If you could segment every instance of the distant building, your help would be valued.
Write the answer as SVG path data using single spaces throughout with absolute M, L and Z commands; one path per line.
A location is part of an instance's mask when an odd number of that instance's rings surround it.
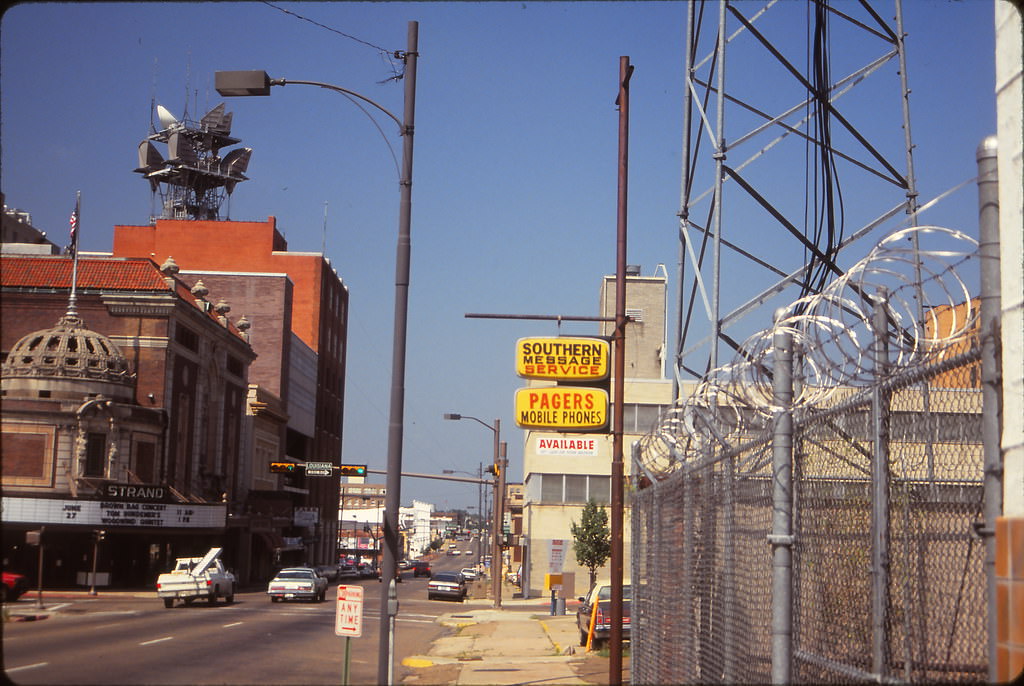
M 5 254 L 19 254 L 56 255 L 60 253 L 60 248 L 47 238 L 46 233 L 33 226 L 30 213 L 9 207 L 4 202 L 2 218 L 0 222 L 0 250 Z M 0 199 L 4 198 L 0 193 Z
M 375 561 L 379 558 L 381 541 L 383 534 L 386 486 L 382 484 L 361 483 L 353 482 L 354 477 L 348 477 L 350 482 L 341 484 L 338 512 L 338 551 L 340 556 L 371 556 Z

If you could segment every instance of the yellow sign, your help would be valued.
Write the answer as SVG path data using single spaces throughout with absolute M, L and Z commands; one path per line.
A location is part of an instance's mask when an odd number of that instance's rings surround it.
M 602 389 L 582 387 L 561 386 L 557 387 L 527 388 L 516 390 L 515 401 L 516 424 L 521 428 L 573 431 L 597 430 L 605 427 L 608 423 L 609 405 L 608 393 Z
M 559 337 L 555 338 L 522 338 L 517 341 L 516 350 L 516 371 L 519 376 L 526 378 L 554 380 L 598 380 L 606 378 L 609 373 L 609 356 L 610 346 L 608 341 L 598 338 L 576 337 Z

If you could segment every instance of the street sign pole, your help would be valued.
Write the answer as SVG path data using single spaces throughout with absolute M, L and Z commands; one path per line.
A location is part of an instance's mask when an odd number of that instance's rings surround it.
M 343 684 L 347 686 L 350 682 L 351 638 L 362 636 L 363 591 L 363 587 L 339 585 L 337 589 L 335 628 L 336 635 L 346 637 L 343 670 Z
M 343 667 L 343 680 L 342 682 L 344 686 L 348 686 L 350 683 L 350 667 L 351 645 L 351 637 L 346 636 L 345 641 L 344 666 Z

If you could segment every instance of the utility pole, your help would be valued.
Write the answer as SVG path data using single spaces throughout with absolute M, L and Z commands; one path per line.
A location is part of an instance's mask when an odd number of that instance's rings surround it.
M 609 644 L 609 685 L 622 686 L 623 560 L 624 482 L 623 438 L 624 420 L 625 326 L 627 321 L 625 311 L 626 286 L 627 204 L 628 172 L 629 82 L 633 70 L 628 56 L 621 56 L 620 60 L 618 96 L 616 102 L 619 108 L 619 134 L 616 263 L 616 292 L 613 369 L 614 386 L 613 407 L 613 456 L 611 473 L 611 602 Z

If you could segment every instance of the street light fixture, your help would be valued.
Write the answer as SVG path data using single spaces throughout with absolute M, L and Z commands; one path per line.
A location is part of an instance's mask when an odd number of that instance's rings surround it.
M 390 580 L 387 593 L 381 593 L 381 615 L 389 620 L 381 623 L 379 644 L 378 683 L 393 683 L 393 651 L 395 623 L 398 607 L 395 579 L 397 574 L 399 510 L 402 466 L 402 447 L 404 432 L 404 398 L 411 242 L 410 238 L 412 174 L 416 76 L 418 52 L 418 21 L 409 21 L 407 35 L 407 51 L 395 54 L 405 62 L 404 85 L 404 109 L 402 120 L 377 103 L 353 91 L 335 85 L 306 81 L 291 81 L 287 83 L 313 85 L 360 99 L 384 113 L 398 124 L 403 141 L 403 157 L 400 181 L 400 202 L 399 225 L 396 255 L 396 285 L 388 447 L 382 575 L 385 569 Z M 222 96 L 266 96 L 273 85 L 286 85 L 285 79 L 271 79 L 265 72 L 255 71 L 244 72 L 228 71 L 215 73 L 215 87 Z
M 500 419 L 495 418 L 493 426 L 475 417 L 453 413 L 444 413 L 444 419 L 449 420 L 469 419 L 475 421 L 493 432 L 494 436 L 493 461 L 492 468 L 495 476 L 494 483 L 492 538 L 492 590 L 494 598 L 494 608 L 500 609 L 502 605 L 501 591 L 502 557 L 502 541 L 504 510 L 504 493 L 505 471 L 507 464 L 505 457 L 505 444 L 500 441 Z

